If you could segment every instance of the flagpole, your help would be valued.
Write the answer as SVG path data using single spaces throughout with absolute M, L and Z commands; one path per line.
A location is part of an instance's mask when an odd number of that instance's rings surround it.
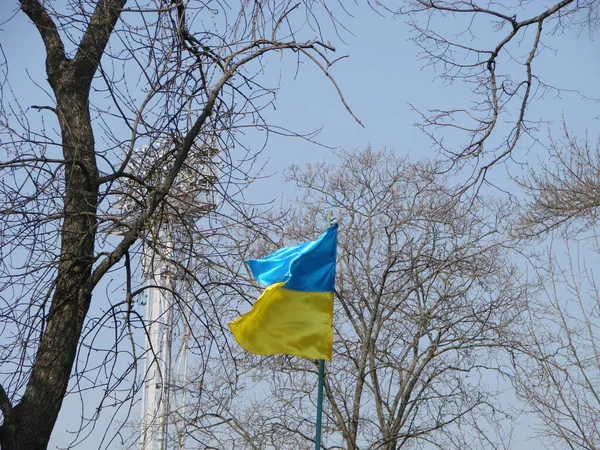
M 324 375 L 324 360 L 318 360 L 319 371 L 318 386 L 317 410 L 316 425 L 315 450 L 319 450 L 321 442 L 321 433 L 322 411 L 323 397 Z
M 319 373 L 318 378 L 318 385 L 317 408 L 316 427 L 315 446 L 315 450 L 320 450 L 321 444 L 322 418 L 323 395 L 324 381 L 324 376 L 325 360 L 318 360 Z M 331 227 L 334 219 L 332 210 L 327 213 L 327 228 Z

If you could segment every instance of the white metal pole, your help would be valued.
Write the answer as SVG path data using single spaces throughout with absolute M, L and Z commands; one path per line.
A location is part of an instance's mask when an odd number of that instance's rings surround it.
M 148 293 L 148 302 L 146 306 L 146 327 L 144 372 L 145 380 L 143 390 L 141 448 L 143 450 L 155 450 L 156 428 L 160 397 L 157 391 L 157 383 L 161 375 L 160 364 L 161 353 L 162 317 L 163 302 L 161 289 L 155 286 L 160 286 L 163 268 L 161 264 L 156 264 L 148 279 L 149 288 Z M 144 255 L 149 259 L 152 255 Z
M 145 340 L 144 375 L 145 379 L 142 391 L 142 428 L 140 434 L 140 450 L 167 450 L 169 442 L 169 428 L 171 408 L 178 408 L 178 419 L 174 419 L 177 429 L 177 446 L 179 450 L 184 450 L 185 444 L 187 387 L 188 381 L 188 348 L 191 331 L 189 325 L 190 311 L 187 305 L 175 310 L 174 285 L 178 278 L 176 273 L 169 273 L 169 260 L 178 258 L 174 247 L 186 247 L 187 242 L 179 242 L 182 237 L 173 232 L 180 217 L 174 217 L 167 212 L 162 218 L 161 228 L 153 230 L 165 250 L 164 254 L 159 254 L 146 247 L 143 256 L 148 289 L 146 312 L 147 334 Z M 183 188 L 181 193 L 185 198 L 184 207 L 194 205 L 187 213 L 190 219 L 195 220 L 208 213 L 216 207 L 216 194 L 212 186 L 213 181 L 218 175 L 218 166 L 212 162 L 215 150 L 212 146 L 206 148 L 206 160 L 199 161 L 203 168 L 206 184 L 197 184 L 198 180 L 194 177 L 182 177 Z M 173 360 L 174 330 L 181 319 L 182 338 L 176 341 L 181 346 L 176 353 L 176 365 Z

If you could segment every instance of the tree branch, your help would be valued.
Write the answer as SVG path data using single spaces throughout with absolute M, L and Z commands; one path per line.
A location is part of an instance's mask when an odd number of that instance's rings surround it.
M 78 48 L 74 61 L 76 74 L 83 77 L 89 83 L 90 83 L 103 55 L 110 36 L 119 18 L 126 0 L 100 0 L 91 18 L 90 22 Z
M 125 235 L 120 244 L 95 269 L 90 279 L 87 289 L 92 289 L 100 280 L 105 273 L 124 256 L 126 252 L 137 240 L 140 232 L 164 199 L 168 194 L 175 179 L 179 173 L 194 143 L 204 124 L 213 112 L 215 104 L 222 89 L 229 81 L 244 65 L 271 51 L 290 49 L 303 52 L 318 45 L 327 46 L 319 42 L 312 42 L 302 43 L 290 42 L 284 43 L 259 40 L 234 53 L 224 60 L 224 73 L 210 92 L 202 111 L 191 128 L 186 134 L 177 156 L 162 185 L 155 190 L 146 209 Z M 234 62 L 233 58 L 254 47 L 260 47 L 250 54 Z
M 4 417 L 4 424 L 10 421 L 13 411 L 13 407 L 12 403 L 2 385 L 0 383 L 0 410 Z
M 44 7 L 40 4 L 38 0 L 20 0 L 21 8 L 24 12 L 34 24 L 38 30 L 43 40 L 47 52 L 46 65 L 48 75 L 52 78 L 56 76 L 61 64 L 68 60 L 65 54 L 64 45 L 57 30 L 56 25 L 51 18 Z

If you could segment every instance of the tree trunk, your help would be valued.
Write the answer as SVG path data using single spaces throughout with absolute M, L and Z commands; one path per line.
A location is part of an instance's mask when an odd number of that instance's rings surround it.
M 88 24 L 74 58 L 67 58 L 61 37 L 53 20 L 39 0 L 20 0 L 21 8 L 38 29 L 46 50 L 46 73 L 56 98 L 56 113 L 60 127 L 64 162 L 63 217 L 57 274 L 50 307 L 25 392 L 17 405 L 11 405 L 4 389 L 0 389 L 0 398 L 4 421 L 0 429 L 0 449 L 5 450 L 46 450 L 66 392 L 73 367 L 83 326 L 91 301 L 93 285 L 90 281 L 94 259 L 95 236 L 97 231 L 98 174 L 93 133 L 89 109 L 89 93 L 92 81 L 106 46 L 126 0 L 99 0 Z
M 24 395 L 5 420 L 0 439 L 1 450 L 38 450 L 46 449 L 66 391 L 76 355 L 82 328 L 91 301 L 91 292 L 85 290 L 92 269 L 97 221 L 96 215 L 98 196 L 98 172 L 94 150 L 94 141 L 88 104 L 88 87 L 77 79 L 71 64 L 53 85 L 57 98 L 57 112 L 62 134 L 64 164 L 64 202 L 61 247 L 57 278 L 46 325 Z

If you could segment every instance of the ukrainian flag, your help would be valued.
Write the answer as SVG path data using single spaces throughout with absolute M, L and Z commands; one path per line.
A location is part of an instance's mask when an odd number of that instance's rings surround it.
M 332 327 L 337 235 L 337 224 L 334 224 L 316 240 L 293 247 L 280 249 L 276 252 L 261 259 L 246 261 L 255 279 L 267 287 L 249 311 L 228 324 L 239 345 L 249 352 L 262 355 L 284 354 L 311 359 L 324 359 L 331 360 L 333 334 Z

